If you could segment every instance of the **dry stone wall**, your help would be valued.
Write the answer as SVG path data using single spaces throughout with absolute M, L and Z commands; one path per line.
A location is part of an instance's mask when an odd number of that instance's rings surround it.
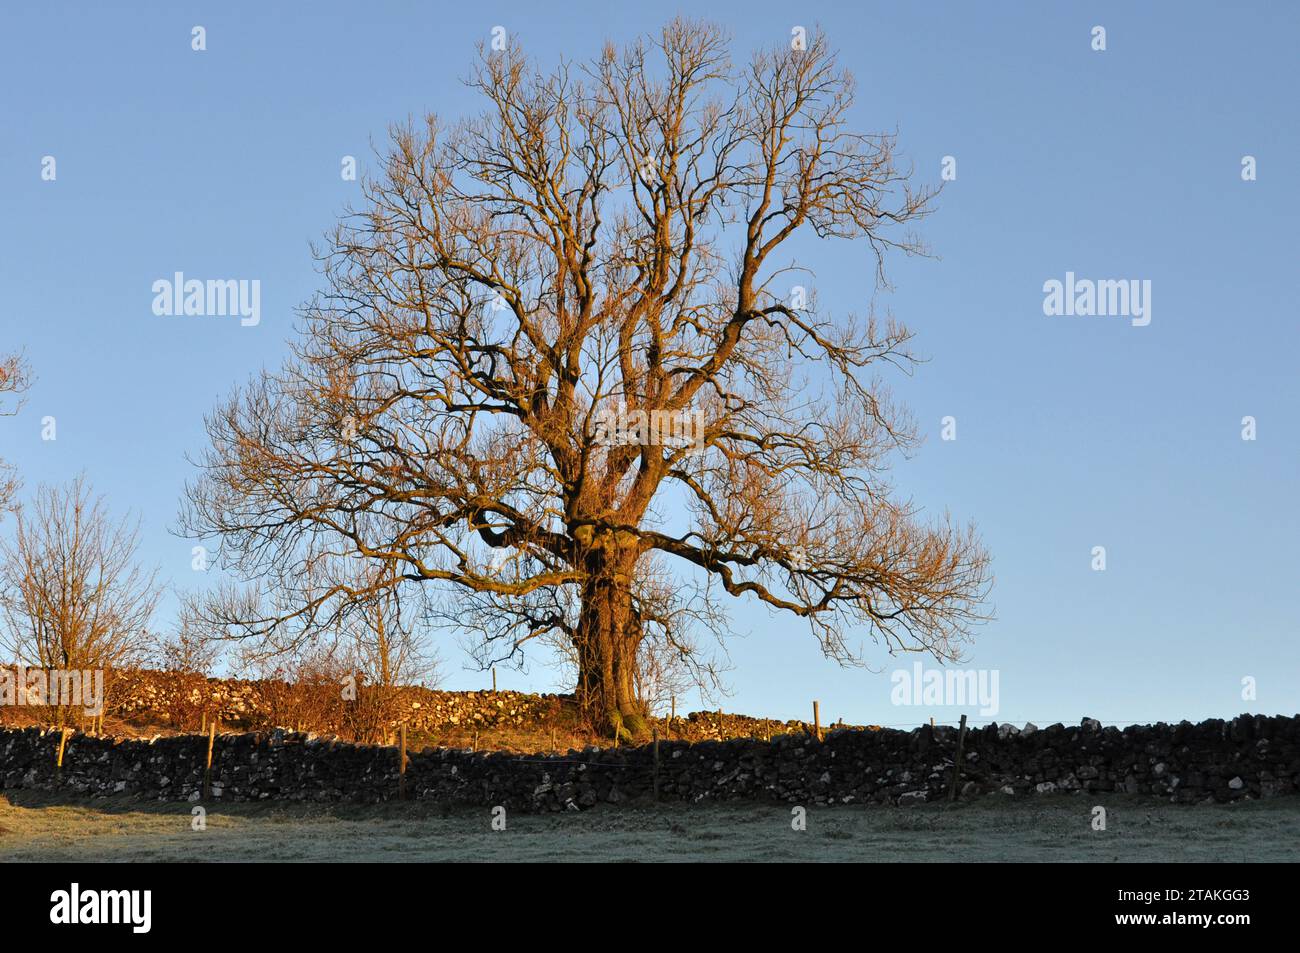
M 994 725 L 968 732 L 961 791 L 963 798 L 1119 792 L 1185 802 L 1295 796 L 1300 788 L 1300 717 L 1242 716 L 1235 719 L 1116 729 L 1086 718 L 1082 725 L 1040 728 Z M 946 796 L 958 738 L 954 728 L 926 726 L 912 731 L 847 729 L 831 732 L 822 742 L 804 734 L 785 734 L 766 741 L 742 738 L 718 742 L 660 742 L 657 777 L 661 799 L 686 802 L 748 800 L 807 804 L 918 803 Z M 551 757 L 440 748 L 410 753 L 405 783 L 411 797 L 449 804 L 502 806 L 525 811 L 579 810 L 598 804 L 650 799 L 657 775 L 652 745 L 637 748 L 589 749 Z M 143 740 L 98 738 L 76 733 L 67 740 L 62 771 L 55 768 L 60 732 L 30 728 L 0 731 L 0 788 L 57 791 L 79 796 L 129 795 L 147 799 L 199 801 L 202 793 L 207 737 L 181 736 Z M 398 796 L 398 752 L 392 747 L 358 745 L 280 730 L 220 736 L 216 740 L 211 791 L 212 801 L 385 801 Z
M 182 713 L 214 712 L 224 726 L 251 728 L 275 721 L 277 700 L 293 691 L 328 695 L 330 704 L 341 707 L 339 686 L 291 686 L 283 682 L 208 678 L 188 673 L 132 670 L 115 673 L 108 702 L 109 713 L 126 720 L 153 720 L 162 724 Z M 405 721 L 411 731 L 437 732 L 466 727 L 497 728 L 535 725 L 552 716 L 557 696 L 511 692 L 448 692 L 413 686 L 397 688 L 392 723 Z M 337 730 L 340 725 L 314 725 L 321 730 Z M 328 714 L 329 705 L 313 706 L 313 710 Z
M 107 705 L 109 714 L 129 722 L 197 729 L 203 716 L 216 714 L 222 726 L 229 729 L 262 730 L 277 727 L 293 728 L 298 707 L 309 712 L 312 720 L 300 727 L 316 732 L 346 734 L 347 726 L 339 715 L 343 707 L 337 686 L 292 686 L 283 682 L 208 678 L 194 674 L 148 670 L 127 670 L 114 673 Z M 397 689 L 389 727 L 405 722 L 409 731 L 434 736 L 471 730 L 520 729 L 544 732 L 557 725 L 559 710 L 571 701 L 571 696 L 500 691 L 453 692 L 410 686 Z M 655 719 L 662 737 L 694 741 L 748 736 L 765 739 L 781 733 L 808 731 L 812 726 L 800 721 L 780 721 L 719 712 L 694 712 L 671 719 Z M 318 704 L 296 705 L 292 702 L 316 692 Z

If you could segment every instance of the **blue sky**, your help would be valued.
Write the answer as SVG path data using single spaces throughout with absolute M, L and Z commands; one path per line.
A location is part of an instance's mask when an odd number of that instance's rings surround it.
M 1300 456 L 1297 295 L 1297 43 L 1300 9 L 1291 4 L 786 4 L 710 3 L 708 17 L 732 32 L 736 54 L 788 38 L 793 24 L 824 30 L 859 80 L 858 127 L 896 131 L 920 182 L 938 182 L 943 156 L 954 156 L 958 169 L 922 230 L 936 258 L 890 260 L 891 293 L 876 293 L 861 245 L 803 245 L 824 308 L 861 311 L 871 299 L 909 324 L 928 363 L 893 385 L 930 439 L 895 472 L 900 489 L 929 510 L 976 521 L 994 557 L 996 619 L 978 632 L 968 666 L 999 672 L 1000 720 L 1130 722 L 1300 711 L 1296 474 Z M 0 351 L 23 349 L 39 377 L 21 417 L 0 420 L 0 456 L 19 467 L 28 487 L 85 473 L 118 513 L 134 510 L 144 520 L 144 557 L 179 587 L 193 587 L 189 542 L 168 534 L 206 411 L 237 382 L 281 359 L 296 307 L 319 286 L 309 248 L 359 190 L 338 174 L 344 154 L 366 161 L 391 122 L 430 111 L 456 118 L 480 107 L 459 81 L 496 24 L 543 62 L 585 57 L 662 25 L 672 6 L 582 3 L 484 4 L 317 3 L 278 10 L 264 4 L 23 5 L 5 10 L 0 51 L 6 122 L 0 137 Z M 890 672 L 913 663 L 874 652 L 875 671 L 834 667 L 797 622 L 737 604 L 728 710 L 806 718 L 816 697 L 825 719 L 894 724 L 952 720 L 968 707 L 892 706 Z M 178 270 L 191 276 L 260 278 L 262 322 L 154 316 L 151 283 Z M 1126 318 L 1044 316 L 1042 283 L 1071 271 L 1080 277 L 1152 281 L 1152 323 L 1134 328 Z M 555 690 L 553 671 L 536 659 L 524 673 L 499 671 L 502 687 Z M 445 645 L 446 688 L 482 688 L 487 678 Z M 207 51 L 190 50 L 192 26 L 206 27 Z M 940 420 L 956 417 L 957 440 L 940 441 Z M 41 440 L 41 418 L 57 418 L 58 440 Z M 1258 439 L 1241 440 L 1243 416 L 1257 418 Z M 1242 181 L 1244 155 L 1256 157 L 1258 180 Z M 1092 548 L 1106 546 L 1107 570 L 1092 571 Z M 1091 49 L 1093 26 L 1106 27 L 1106 51 Z M 1242 700 L 1242 677 L 1257 679 L 1257 700 Z M 45 155 L 57 159 L 57 180 L 40 178 Z

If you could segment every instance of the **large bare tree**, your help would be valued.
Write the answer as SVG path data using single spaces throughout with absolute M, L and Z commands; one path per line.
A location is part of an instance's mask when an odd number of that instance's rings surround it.
M 674 608 L 641 597 L 641 568 L 652 553 L 680 567 L 684 590 L 749 598 L 807 622 L 830 658 L 858 661 L 864 639 L 951 659 L 982 613 L 989 561 L 972 529 L 923 519 L 886 482 L 888 459 L 917 439 L 905 414 L 894 407 L 876 371 L 910 367 L 909 331 L 898 323 L 820 314 L 791 255 L 801 236 L 857 242 L 881 285 L 886 251 L 922 251 L 907 227 L 929 210 L 931 191 L 911 188 L 891 135 L 852 132 L 853 81 L 820 36 L 733 64 L 722 30 L 677 19 L 659 34 L 581 65 L 540 71 L 516 49 L 483 53 L 470 81 L 487 105 L 479 117 L 448 124 L 434 116 L 398 127 L 359 208 L 345 216 L 320 254 L 326 289 L 305 308 L 293 359 L 238 390 L 207 419 L 210 440 L 180 520 L 189 535 L 221 539 L 223 566 L 243 576 L 251 590 L 210 601 L 209 617 L 244 636 L 290 631 L 304 637 L 354 611 L 393 578 L 377 574 L 368 592 L 330 566 L 359 555 L 398 566 L 398 580 L 432 583 L 458 594 L 499 658 L 534 638 L 559 633 L 575 646 L 582 706 L 607 731 L 639 738 L 647 730 L 636 686 L 638 648 Z

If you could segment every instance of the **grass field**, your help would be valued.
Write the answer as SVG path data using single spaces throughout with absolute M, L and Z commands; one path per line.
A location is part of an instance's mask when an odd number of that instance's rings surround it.
M 492 831 L 489 810 L 443 810 L 421 803 L 372 806 L 251 804 L 220 805 L 207 811 L 205 831 L 192 830 L 192 805 L 110 800 L 70 802 L 21 792 L 0 798 L 0 861 L 886 861 L 1300 861 L 1300 798 L 1222 805 L 1179 806 L 1134 798 L 1086 799 L 1067 796 L 1015 801 L 997 796 L 958 806 L 931 805 L 903 808 L 860 806 L 809 809 L 806 831 L 792 831 L 790 807 L 774 804 L 604 806 L 580 813 L 507 816 L 505 831 Z M 1107 807 L 1107 831 L 1092 830 L 1093 804 Z

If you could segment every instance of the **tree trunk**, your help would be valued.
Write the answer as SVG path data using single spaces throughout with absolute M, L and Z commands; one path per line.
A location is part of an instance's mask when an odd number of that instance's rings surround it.
M 583 587 L 581 612 L 575 640 L 579 663 L 577 692 L 581 709 L 588 722 L 601 732 L 628 742 L 641 742 L 649 737 L 649 728 L 642 705 L 636 695 L 638 649 L 643 633 L 634 612 L 630 587 L 634 556 L 601 561 Z

